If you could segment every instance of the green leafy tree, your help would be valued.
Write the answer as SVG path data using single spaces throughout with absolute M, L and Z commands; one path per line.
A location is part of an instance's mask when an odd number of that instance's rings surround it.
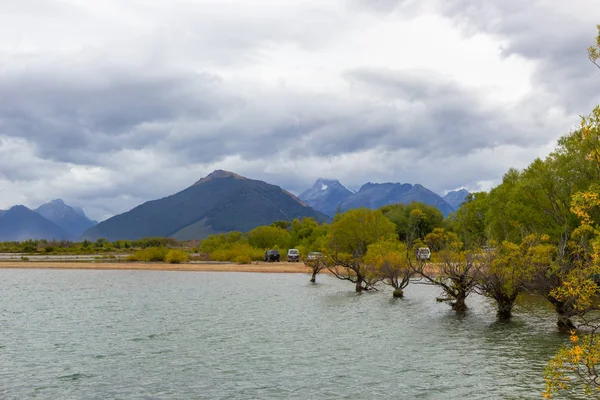
M 413 202 L 407 205 L 401 204 L 386 205 L 380 208 L 386 217 L 395 224 L 397 234 L 400 241 L 407 243 L 412 247 L 414 240 L 422 239 L 435 228 L 442 227 L 444 218 L 442 213 L 435 207 L 427 205 L 421 202 Z
M 471 249 L 477 248 L 486 245 L 489 239 L 489 235 L 486 228 L 486 214 L 489 208 L 489 194 L 485 192 L 470 193 L 464 201 L 462 205 L 454 214 L 450 215 L 446 223 L 451 230 L 458 234 L 461 240 L 464 244 L 466 248 Z
M 555 394 L 570 390 L 575 386 L 582 386 L 584 394 L 596 398 L 600 395 L 600 327 L 597 316 L 600 311 L 599 289 L 600 275 L 600 187 L 597 183 L 600 177 L 600 105 L 593 110 L 591 115 L 582 118 L 580 129 L 572 134 L 562 138 L 559 142 L 560 150 L 557 155 L 571 171 L 574 178 L 573 185 L 575 189 L 571 198 L 570 209 L 580 222 L 580 226 L 574 230 L 567 247 L 570 259 L 574 266 L 565 280 L 550 293 L 559 303 L 566 304 L 579 312 L 587 331 L 583 336 L 571 331 L 571 344 L 560 349 L 550 361 L 544 373 L 546 384 L 545 398 L 551 398 Z M 594 44 L 587 49 L 590 61 L 600 68 L 598 61 L 600 57 L 600 25 L 597 26 L 598 33 Z M 570 379 L 574 376 L 579 379 Z
M 458 236 L 453 232 L 449 232 L 442 228 L 435 228 L 432 232 L 426 235 L 423 241 L 432 252 L 438 252 L 449 247 L 452 243 L 460 243 Z M 421 247 L 420 242 L 414 247 Z
M 364 208 L 350 210 L 341 214 L 337 214 L 330 228 L 328 238 L 327 251 L 329 258 L 329 269 L 333 275 L 340 279 L 349 281 L 355 284 L 355 290 L 359 292 L 373 288 L 378 279 L 372 268 L 364 263 L 364 258 L 369 245 L 381 240 L 393 240 L 395 235 L 395 225 L 379 210 L 372 210 Z
M 274 227 L 282 229 L 288 229 L 290 228 L 292 223 L 290 221 L 284 220 L 279 220 L 272 223 L 271 226 Z
M 265 250 L 271 248 L 286 248 L 290 242 L 290 233 L 287 229 L 271 226 L 259 226 L 247 233 L 246 235 L 248 242 L 252 247 Z
M 306 256 L 308 252 L 319 251 L 323 251 L 325 245 L 325 241 L 328 230 L 328 226 L 325 224 L 320 224 L 311 218 L 303 218 L 302 220 L 294 219 L 291 225 L 290 232 L 290 243 L 289 247 L 294 247 L 300 249 L 302 255 Z

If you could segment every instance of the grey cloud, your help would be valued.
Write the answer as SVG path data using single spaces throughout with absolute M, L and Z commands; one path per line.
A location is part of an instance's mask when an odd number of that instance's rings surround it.
M 519 125 L 519 107 L 509 111 L 495 104 L 488 104 L 484 97 L 471 89 L 464 88 L 457 84 L 432 72 L 422 71 L 363 70 L 350 71 L 346 76 L 363 90 L 371 90 L 388 99 L 405 103 L 404 107 L 397 109 L 400 116 L 395 130 L 391 131 L 392 137 L 388 139 L 392 147 L 402 147 L 409 144 L 428 154 L 466 154 L 476 150 L 504 145 L 529 146 L 541 145 L 547 143 L 548 137 L 539 133 L 543 131 L 541 124 L 530 127 Z M 542 105 L 525 99 L 522 105 L 535 108 L 538 112 L 544 109 Z
M 192 74 L 164 76 L 147 76 L 118 71 L 93 71 L 81 76 L 59 79 L 50 74 L 27 76 L 5 76 L 0 79 L 0 97 L 11 100 L 0 104 L 0 134 L 23 138 L 35 143 L 41 156 L 58 161 L 71 162 L 79 164 L 96 164 L 102 153 L 126 148 L 140 149 L 160 143 L 168 133 L 167 129 L 156 130 L 152 128 L 152 124 L 167 123 L 188 118 L 202 119 L 214 117 L 228 102 L 219 93 L 220 79 L 206 74 Z
M 347 72 L 346 77 L 352 84 L 358 96 L 304 94 L 292 90 L 266 91 L 259 88 L 236 91 L 235 84 L 209 74 L 137 75 L 120 71 L 106 71 L 98 82 L 95 70 L 67 81 L 41 76 L 0 79 L 0 94 L 13 100 L 0 106 L 0 134 L 26 139 L 34 144 L 40 157 L 58 162 L 116 167 L 114 159 L 123 148 L 167 155 L 177 162 L 206 164 L 216 162 L 233 153 L 249 161 L 280 154 L 295 160 L 310 156 L 327 157 L 373 149 L 410 149 L 424 156 L 467 154 L 475 150 L 506 144 L 526 146 L 544 142 L 548 138 L 523 135 L 523 127 L 516 129 L 511 122 L 511 115 L 487 105 L 481 96 L 431 72 L 362 69 Z
M 595 37 L 595 29 L 599 8 L 598 3 L 592 0 L 584 0 L 571 4 L 564 2 L 560 4 L 547 0 L 525 2 L 514 0 L 492 2 L 483 0 L 459 0 L 450 2 L 442 2 L 445 14 L 453 18 L 464 28 L 466 34 L 481 31 L 508 38 L 504 52 L 506 56 L 513 54 L 529 59 L 538 61 L 534 84 L 543 87 L 547 92 L 556 94 L 556 101 L 560 102 L 569 112 L 584 113 L 600 101 L 600 80 L 597 73 L 587 59 L 586 49 Z

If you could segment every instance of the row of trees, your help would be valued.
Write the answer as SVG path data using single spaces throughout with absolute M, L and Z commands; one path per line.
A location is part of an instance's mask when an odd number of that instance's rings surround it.
M 510 269 L 525 279 L 517 285 L 524 290 L 534 290 L 553 304 L 559 315 L 559 325 L 570 329 L 579 328 L 581 333 L 572 330 L 571 345 L 562 348 L 552 360 L 546 371 L 547 397 L 570 387 L 574 382 L 582 382 L 587 394 L 598 395 L 600 388 L 599 364 L 600 360 L 600 301 L 598 287 L 600 275 L 600 107 L 596 107 L 589 115 L 582 117 L 580 127 L 560 139 L 556 148 L 547 158 L 534 160 L 525 170 L 510 169 L 504 176 L 502 183 L 488 193 L 474 193 L 446 223 L 470 249 L 492 242 L 502 243 L 502 252 L 507 252 L 518 243 L 527 250 L 528 257 L 518 257 L 510 262 Z M 600 55 L 600 24 L 596 41 L 588 50 L 589 59 L 597 66 Z
M 84 240 L 80 242 L 75 242 L 63 240 L 46 240 L 46 239 L 6 242 L 0 242 L 0 253 L 24 253 L 31 254 L 35 253 L 54 254 L 96 254 L 121 252 L 125 253 L 133 251 L 135 249 L 154 247 L 180 247 L 186 245 L 171 238 L 146 238 L 134 241 L 130 240 L 118 240 L 111 243 L 105 239 L 101 238 L 95 241 Z
M 549 299 L 556 300 L 549 295 L 548 281 L 544 278 L 555 265 L 556 250 L 548 235 L 528 235 L 518 244 L 506 241 L 488 248 L 466 248 L 455 233 L 441 228 L 435 228 L 423 237 L 418 237 L 412 244 L 399 241 L 397 233 L 397 226 L 388 219 L 382 211 L 362 208 L 337 215 L 329 230 L 323 258 L 308 263 L 313 269 L 313 276 L 326 267 L 335 277 L 354 283 L 356 292 L 375 289 L 380 282 L 394 287 L 394 296 L 402 297 L 404 288 L 413 280 L 439 286 L 444 294 L 438 300 L 448 302 L 456 312 L 467 310 L 466 300 L 470 293 L 476 292 L 494 300 L 497 305 L 499 318 L 509 319 L 517 296 L 525 290 L 538 293 Z M 435 251 L 433 264 L 415 258 L 415 250 L 424 243 Z M 572 327 L 571 314 L 565 312 L 564 307 L 557 307 L 560 326 Z
M 211 259 L 222 261 L 234 261 L 234 262 L 263 259 L 265 249 L 278 249 L 284 251 L 290 248 L 297 248 L 304 257 L 309 253 L 315 251 L 331 253 L 327 250 L 330 246 L 330 240 L 333 225 L 320 224 L 310 217 L 300 220 L 296 219 L 291 222 L 285 221 L 277 221 L 268 226 L 260 226 L 246 233 L 238 232 L 231 232 L 223 234 L 212 235 L 202 241 L 197 249 L 200 253 L 208 254 Z M 400 204 L 386 206 L 377 211 L 380 220 L 385 220 L 388 231 L 387 237 L 410 239 L 410 245 L 417 242 L 423 245 L 426 236 L 443 225 L 443 215 L 437 208 L 421 203 L 415 202 L 408 205 Z M 354 215 L 356 209 L 340 215 Z M 353 238 L 348 238 L 347 243 L 351 242 Z
M 504 176 L 501 184 L 489 192 L 472 194 L 457 212 L 445 221 L 423 212 L 420 207 L 395 205 L 374 211 L 360 209 L 337 215 L 329 229 L 322 248 L 326 256 L 322 262 L 336 277 L 353 283 L 357 292 L 374 288 L 381 280 L 393 286 L 399 296 L 412 277 L 440 287 L 444 294 L 440 300 L 449 302 L 456 311 L 465 311 L 467 295 L 478 292 L 494 300 L 497 304 L 499 317 L 508 318 L 518 294 L 525 291 L 541 295 L 553 305 L 558 315 L 558 327 L 571 330 L 572 344 L 561 349 L 550 363 L 545 375 L 547 386 L 546 397 L 568 388 L 573 374 L 581 378 L 587 393 L 597 395 L 600 388 L 600 299 L 598 285 L 600 281 L 600 106 L 582 118 L 579 128 L 560 139 L 556 148 L 547 158 L 534 160 L 525 170 L 510 169 Z M 424 242 L 438 252 L 436 268 L 432 269 L 412 256 L 412 249 Z M 596 43 L 588 49 L 590 59 L 597 67 L 600 57 L 600 25 Z M 575 328 L 583 329 L 583 333 L 577 334 Z

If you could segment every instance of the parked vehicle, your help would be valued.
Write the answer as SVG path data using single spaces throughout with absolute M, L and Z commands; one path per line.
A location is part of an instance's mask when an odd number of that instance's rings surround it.
M 308 261 L 315 261 L 320 259 L 324 256 L 323 255 L 321 252 L 312 252 L 310 253 L 309 253 L 306 259 Z
M 280 252 L 277 250 L 272 249 L 266 251 L 264 257 L 264 261 L 269 262 L 273 261 L 275 262 L 279 262 L 280 260 Z
M 300 254 L 298 250 L 296 249 L 289 249 L 287 255 L 287 261 L 290 262 L 299 262 L 300 258 Z
M 427 247 L 419 247 L 416 252 L 416 256 L 417 260 L 422 261 L 429 261 L 431 257 L 431 253 L 429 248 Z

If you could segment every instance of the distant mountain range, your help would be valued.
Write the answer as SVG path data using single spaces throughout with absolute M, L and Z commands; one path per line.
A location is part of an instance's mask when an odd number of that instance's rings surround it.
M 448 193 L 444 198 L 419 184 L 383 183 L 366 183 L 357 192 L 353 192 L 346 188 L 337 180 L 318 179 L 312 188 L 302 193 L 299 197 L 312 207 L 330 216 L 334 216 L 337 211 L 341 212 L 354 208 L 365 207 L 373 209 L 379 208 L 385 205 L 398 203 L 407 204 L 417 201 L 436 207 L 446 216 L 455 210 L 469 192 L 463 189 Z
M 17 205 L 2 213 L 4 214 L 0 218 L 0 241 L 23 241 L 29 239 L 41 239 L 43 238 L 61 240 L 67 239 L 68 235 L 66 231 L 51 221 L 50 221 L 39 214 L 22 205 Z
M 228 171 L 217 170 L 182 191 L 164 198 L 146 202 L 126 212 L 99 223 L 88 218 L 82 209 L 69 206 L 60 199 L 53 200 L 33 210 L 18 205 L 8 210 L 0 210 L 0 241 L 21 241 L 29 239 L 43 239 L 72 240 L 104 238 L 111 241 L 122 239 L 133 240 L 152 236 L 171 237 L 181 240 L 201 239 L 211 234 L 233 231 L 247 232 L 261 225 L 268 225 L 277 220 L 292 220 L 296 218 L 311 217 L 320 222 L 329 222 L 336 212 L 360 207 L 377 208 L 389 204 L 417 201 L 437 207 L 445 216 L 457 209 L 469 192 L 463 189 L 449 193 L 443 198 L 419 184 L 381 183 L 366 183 L 356 192 L 347 189 L 337 180 L 318 179 L 313 186 L 298 197 L 279 187 L 262 181 L 249 179 Z
M 70 238 L 77 239 L 84 231 L 93 226 L 97 225 L 97 221 L 91 220 L 87 217 L 82 209 L 66 205 L 62 199 L 56 199 L 37 208 L 34 211 L 49 220 L 53 222 L 67 232 Z
M 227 171 L 217 170 L 180 192 L 164 198 L 147 202 L 125 213 L 113 217 L 87 230 L 82 236 L 89 239 L 104 238 L 108 240 L 125 239 L 137 239 L 151 236 L 172 237 L 179 240 L 200 239 L 214 233 L 233 231 L 245 232 L 261 225 L 268 225 L 277 220 L 292 220 L 296 218 L 311 217 L 321 222 L 331 221 L 328 216 L 311 208 L 295 196 L 281 188 L 261 181 L 249 179 Z
M 0 210 L 0 241 L 21 241 L 31 239 L 77 240 L 84 230 L 98 223 L 87 218 L 83 210 L 66 205 L 61 199 L 57 199 L 41 206 L 37 209 L 33 210 L 21 205 L 15 206 L 7 210 Z
M 315 209 L 320 211 L 329 216 L 333 217 L 345 200 L 351 197 L 354 193 L 345 187 L 337 180 L 330 180 L 319 178 L 315 183 L 312 188 L 307 190 L 298 196 L 299 198 Z

